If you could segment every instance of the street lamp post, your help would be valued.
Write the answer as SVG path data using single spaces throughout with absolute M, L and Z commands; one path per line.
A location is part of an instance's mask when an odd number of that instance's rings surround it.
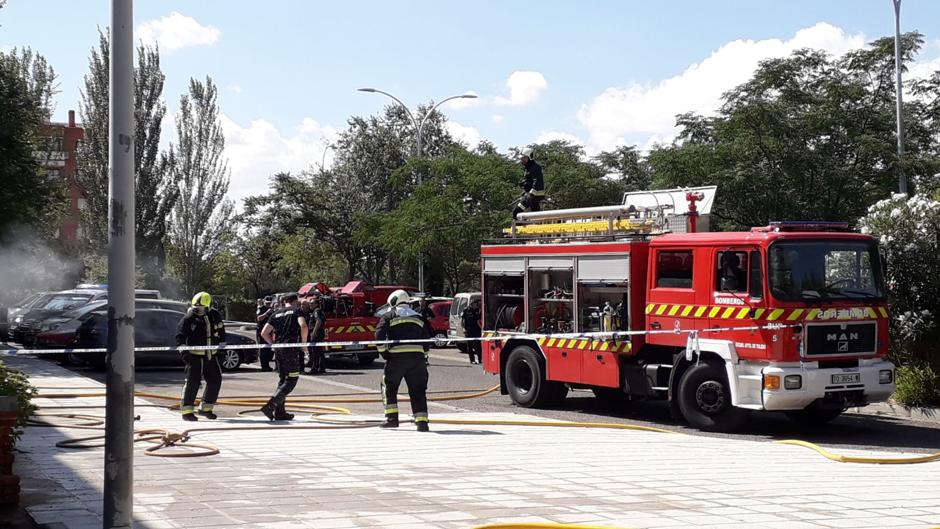
M 433 115 L 437 108 L 448 101 L 456 99 L 476 99 L 477 95 L 469 93 L 447 97 L 436 104 L 424 115 L 419 123 L 409 108 L 399 99 L 393 95 L 387 92 L 373 88 L 367 87 L 358 89 L 358 91 L 369 93 L 378 93 L 389 97 L 405 110 L 415 129 L 416 135 L 415 156 L 420 158 L 423 154 L 423 145 L 422 140 L 423 128 L 429 117 Z M 418 290 L 425 293 L 425 285 L 423 261 L 423 256 L 419 256 L 418 269 Z M 420 172 L 417 176 L 419 186 L 422 182 L 422 178 Z
M 901 0 L 892 0 L 894 8 L 895 20 L 895 55 L 896 77 L 896 109 L 897 131 L 897 141 L 899 192 L 903 194 L 908 194 L 908 182 L 903 170 L 902 160 L 904 153 L 904 137 L 905 133 L 904 128 L 902 111 L 903 107 L 902 100 L 902 68 L 900 26 L 900 8 Z

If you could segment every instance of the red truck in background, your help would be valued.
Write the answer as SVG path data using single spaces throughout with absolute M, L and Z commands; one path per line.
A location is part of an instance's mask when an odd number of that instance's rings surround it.
M 371 365 L 379 355 L 374 346 L 338 345 L 332 346 L 328 342 L 370 341 L 375 339 L 375 329 L 379 319 L 375 314 L 376 309 L 386 303 L 388 296 L 396 290 L 404 290 L 413 295 L 416 291 L 414 287 L 394 285 L 371 285 L 361 281 L 351 281 L 342 287 L 330 287 L 321 282 L 305 284 L 297 291 L 301 299 L 320 294 L 322 307 L 326 315 L 326 355 L 331 358 L 341 357 L 356 358 L 360 365 Z
M 888 359 L 888 316 L 883 264 L 875 238 L 849 231 L 846 223 L 780 222 L 742 232 L 694 233 L 695 203 L 686 209 L 676 197 L 692 193 L 670 189 L 646 205 L 624 204 L 615 206 L 523 213 L 504 238 L 482 246 L 483 335 L 497 338 L 483 343 L 483 368 L 499 376 L 501 391 L 522 407 L 548 406 L 564 398 L 570 388 L 590 388 L 599 398 L 622 402 L 632 399 L 667 399 L 671 410 L 699 429 L 731 431 L 741 424 L 748 411 L 782 411 L 795 420 L 816 425 L 834 419 L 848 407 L 887 400 L 895 389 L 895 367 Z M 637 332 L 611 339 L 600 336 L 571 338 L 574 333 Z

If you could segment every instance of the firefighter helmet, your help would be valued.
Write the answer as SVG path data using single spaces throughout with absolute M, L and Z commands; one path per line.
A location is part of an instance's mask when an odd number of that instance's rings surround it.
M 210 307 L 212 300 L 211 295 L 204 291 L 196 294 L 192 299 L 192 305 L 195 306 Z
M 531 147 L 526 147 L 521 151 L 520 155 L 528 158 L 532 158 L 533 150 Z
M 393 307 L 400 304 L 404 303 L 408 303 L 411 299 L 409 294 L 405 291 L 399 288 L 390 294 L 387 301 L 389 305 Z

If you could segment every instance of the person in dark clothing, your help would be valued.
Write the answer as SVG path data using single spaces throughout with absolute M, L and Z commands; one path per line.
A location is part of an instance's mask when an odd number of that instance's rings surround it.
M 306 345 L 299 348 L 279 348 L 274 351 L 278 369 L 279 380 L 274 396 L 260 409 L 269 420 L 292 420 L 295 416 L 286 411 L 286 399 L 296 386 L 300 374 L 301 364 L 297 353 L 307 350 Z M 287 294 L 283 299 L 287 305 L 274 313 L 262 331 L 262 337 L 267 344 L 282 343 L 306 343 L 308 339 L 308 330 L 306 322 L 301 312 L 297 294 Z
M 433 309 L 430 308 L 428 302 L 428 298 L 425 296 L 420 298 L 418 312 L 421 318 L 425 323 L 426 327 L 432 335 L 433 333 L 432 321 L 434 317 Z M 426 365 L 429 365 L 429 357 L 427 353 L 425 355 L 425 361 Z
M 468 308 L 464 310 L 461 316 L 466 338 L 480 338 L 482 335 L 482 330 L 480 326 L 480 320 L 481 316 L 480 309 L 480 300 L 474 299 L 470 304 Z M 480 340 L 467 341 L 467 347 L 471 364 L 478 364 L 482 363 L 482 344 Z
M 272 307 L 273 301 L 273 297 L 269 295 L 264 298 L 263 303 L 256 308 L 256 343 L 260 344 L 264 343 L 261 337 L 262 330 L 272 314 L 276 310 Z M 273 351 L 270 349 L 262 349 L 259 353 L 259 359 L 261 367 L 261 371 L 272 371 L 270 363 L 273 358 Z
M 523 189 L 525 193 L 520 203 L 516 205 L 512 213 L 514 221 L 519 213 L 540 211 L 540 205 L 545 197 L 544 179 L 541 166 L 532 159 L 532 148 L 525 148 L 520 155 L 520 160 L 524 168 L 524 178 L 519 184 Z
M 209 349 L 185 351 L 181 353 L 185 366 L 185 380 L 180 408 L 182 413 L 182 418 L 187 421 L 197 421 L 194 403 L 203 377 L 207 383 L 202 396 L 199 414 L 209 419 L 216 419 L 213 409 L 220 391 L 222 379 L 221 368 L 216 351 Z M 199 292 L 192 300 L 192 306 L 178 324 L 176 339 L 177 345 L 196 346 L 211 346 L 224 344 L 226 335 L 222 315 L 216 310 L 211 308 L 211 296 L 205 292 Z
M 426 394 L 428 379 L 428 373 L 425 357 L 428 347 L 428 342 L 418 343 L 408 341 L 426 339 L 430 338 L 430 332 L 424 321 L 417 312 L 410 307 L 408 293 L 403 290 L 397 290 L 388 297 L 390 309 L 380 320 L 376 328 L 376 340 L 390 340 L 396 343 L 376 346 L 386 363 L 381 383 L 386 421 L 382 428 L 395 428 L 399 427 L 398 392 L 402 379 L 406 381 L 411 402 L 412 413 L 418 432 L 429 432 L 427 399 Z
M 319 296 L 314 296 L 310 301 L 310 310 L 308 320 L 308 327 L 310 330 L 310 344 L 309 361 L 307 365 L 310 369 L 310 374 L 319 374 L 326 373 L 325 357 L 323 348 L 317 344 L 325 341 L 325 335 L 326 317 L 321 305 Z

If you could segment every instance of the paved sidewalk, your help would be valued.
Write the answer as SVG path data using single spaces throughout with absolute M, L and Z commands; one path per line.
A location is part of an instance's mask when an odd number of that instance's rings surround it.
M 175 459 L 144 456 L 142 443 L 135 454 L 135 527 L 156 529 L 206 527 L 319 528 L 373 527 L 396 528 L 468 528 L 494 522 L 555 522 L 641 528 L 725 527 L 729 528 L 930 527 L 940 525 L 940 463 L 887 466 L 845 464 L 829 461 L 804 448 L 767 443 L 635 431 L 495 426 L 451 426 L 433 423 L 434 418 L 537 419 L 520 414 L 434 413 L 431 434 L 419 434 L 408 424 L 399 429 L 285 430 L 253 418 L 214 421 L 211 426 L 268 426 L 258 430 L 196 433 L 192 439 L 218 445 L 222 454 L 210 457 Z M 58 440 L 95 434 L 89 431 L 30 427 L 20 441 L 16 470 L 25 480 L 24 498 L 44 500 L 26 507 L 37 523 L 76 529 L 100 528 L 103 449 L 71 450 L 54 448 Z M 101 384 L 44 361 L 18 357 L 4 360 L 28 373 L 36 386 L 101 388 Z M 159 407 L 141 407 L 139 427 L 186 428 L 176 413 Z M 39 400 L 39 406 L 101 404 L 103 398 Z

